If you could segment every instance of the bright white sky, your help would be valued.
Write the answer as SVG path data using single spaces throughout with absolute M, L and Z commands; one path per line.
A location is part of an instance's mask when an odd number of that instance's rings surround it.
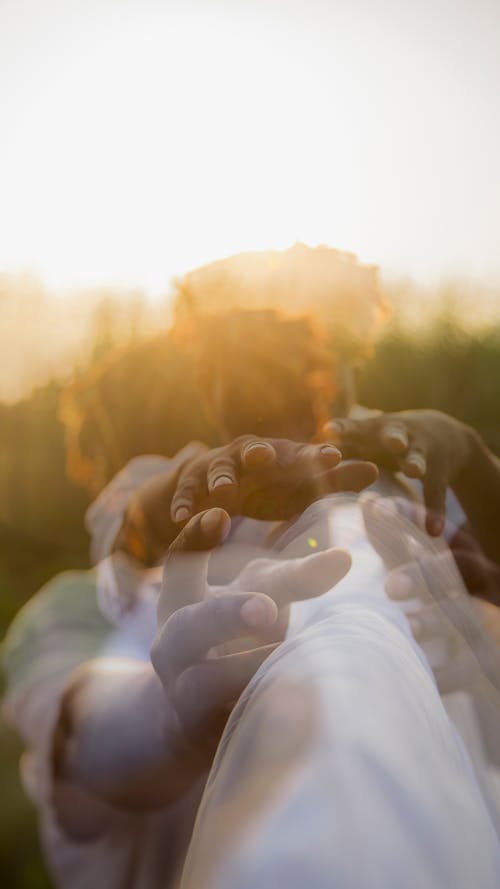
M 500 282 L 500 2 L 494 0 L 159 0 L 0 0 L 0 269 L 32 268 L 54 288 L 107 284 L 143 287 L 152 293 L 164 291 L 169 278 L 203 262 L 245 249 L 287 246 L 296 240 L 353 250 L 365 261 L 378 262 L 386 274 L 407 274 L 426 284 L 451 275 Z

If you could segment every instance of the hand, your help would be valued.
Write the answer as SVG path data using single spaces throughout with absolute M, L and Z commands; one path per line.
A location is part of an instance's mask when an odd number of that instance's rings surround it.
M 214 506 L 222 506 L 232 515 L 243 515 L 257 519 L 274 520 L 286 520 L 301 512 L 313 501 L 326 494 L 338 491 L 359 491 L 371 484 L 377 476 L 376 466 L 365 462 L 340 463 L 342 456 L 335 446 L 328 443 L 321 445 L 302 444 L 283 439 L 266 439 L 248 435 L 236 439 L 230 444 L 210 451 L 197 457 L 184 466 L 178 478 L 177 488 L 170 504 L 171 520 L 182 523 L 198 511 Z
M 500 567 L 495 562 L 488 558 L 470 530 L 466 526 L 456 530 L 449 538 L 449 545 L 458 569 L 469 594 L 478 599 L 489 603 L 493 606 L 500 606 Z M 498 613 L 497 620 L 500 619 L 500 609 Z
M 486 634 L 489 628 L 483 624 L 484 615 L 478 603 L 467 597 L 449 550 L 433 552 L 416 547 L 412 557 L 408 546 L 397 544 L 403 539 L 402 526 L 413 519 L 419 524 L 419 512 L 415 505 L 396 498 L 368 498 L 362 503 L 363 517 L 369 539 L 389 569 L 385 585 L 386 594 L 400 605 L 407 618 L 413 635 L 430 662 L 439 690 L 444 693 L 472 686 L 477 680 L 478 663 L 487 675 L 498 674 L 498 657 Z
M 470 427 L 443 413 L 432 410 L 413 410 L 395 413 L 389 413 L 366 419 L 335 419 L 326 424 L 324 430 L 325 434 L 340 447 L 344 456 L 372 460 L 381 467 L 394 471 L 401 471 L 408 477 L 422 479 L 424 500 L 427 511 L 426 526 L 428 533 L 437 536 L 442 532 L 444 524 L 446 489 L 462 472 L 470 459 L 475 433 Z
M 196 754 L 205 765 L 210 762 L 232 706 L 263 661 L 273 652 L 286 631 L 288 607 L 292 601 L 321 595 L 338 582 L 348 571 L 351 563 L 350 556 L 344 550 L 330 550 L 287 562 L 259 559 L 247 566 L 238 579 L 224 593 L 221 588 L 211 589 L 207 583 L 207 568 L 211 550 L 222 543 L 230 528 L 230 518 L 222 509 L 212 509 L 194 517 L 180 533 L 169 551 L 165 564 L 163 582 L 158 604 L 158 631 L 151 653 L 153 666 L 162 683 L 179 727 L 178 756 Z M 227 645 L 241 639 L 238 651 L 227 654 Z

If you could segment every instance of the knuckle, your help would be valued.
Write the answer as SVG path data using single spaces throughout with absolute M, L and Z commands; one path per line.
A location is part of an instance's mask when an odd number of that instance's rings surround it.
M 235 475 L 235 469 L 233 460 L 228 456 L 225 457 L 222 457 L 212 462 L 207 471 L 207 479 L 210 481 L 214 480 L 218 477 L 223 475 L 233 479 Z
M 188 476 L 179 483 L 176 490 L 174 497 L 177 499 L 188 498 L 192 496 L 196 491 L 198 486 L 198 478 L 192 476 Z

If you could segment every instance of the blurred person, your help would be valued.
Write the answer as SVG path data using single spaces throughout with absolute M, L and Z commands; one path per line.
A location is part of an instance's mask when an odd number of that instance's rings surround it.
M 20 732 L 28 749 L 21 762 L 23 783 L 40 811 L 42 840 L 53 877 L 60 886 L 91 885 L 104 876 L 107 885 L 165 886 L 172 880 L 185 850 L 203 783 L 230 705 L 262 660 L 284 636 L 288 621 L 288 606 L 295 595 L 322 594 L 337 573 L 339 577 L 349 568 L 346 552 L 312 555 L 303 567 L 290 563 L 279 572 L 272 561 L 248 562 L 245 575 L 233 578 L 232 585 L 208 590 L 211 603 L 181 615 L 183 597 L 196 596 L 198 557 L 193 557 L 194 569 L 176 558 L 185 549 L 194 551 L 216 545 L 229 530 L 227 513 L 212 510 L 197 515 L 174 540 L 165 574 L 166 588 L 155 619 L 162 570 L 137 574 L 122 552 L 99 564 L 97 574 L 74 572 L 56 578 L 37 594 L 14 621 L 3 648 L 8 681 L 4 713 Z M 266 454 L 265 474 L 260 480 L 261 498 L 274 477 L 268 454 L 285 459 L 284 466 L 275 465 L 274 473 L 283 491 L 289 474 L 291 491 L 306 479 L 310 488 L 301 487 L 301 509 L 318 490 L 309 481 L 319 469 L 328 477 L 330 490 L 364 486 L 377 475 L 372 464 L 337 465 L 341 456 L 332 447 L 325 456 L 320 445 L 309 447 L 281 440 L 247 438 L 239 444 L 243 469 L 239 477 L 243 485 L 248 474 L 258 480 L 260 471 L 252 451 Z M 203 674 L 198 669 L 202 652 L 228 642 L 244 631 L 254 639 L 246 654 L 221 662 L 218 674 L 212 658 Z M 113 496 L 110 490 L 103 493 L 108 506 Z M 167 683 L 165 663 L 173 671 Z M 245 471 L 245 453 L 251 455 Z M 264 637 L 260 649 L 258 629 Z M 130 588 L 131 575 L 137 582 Z
M 236 521 L 229 538 L 219 552 L 227 553 L 252 541 L 252 547 L 245 550 L 244 560 L 251 568 L 252 560 L 265 543 L 267 553 L 269 548 L 269 521 L 258 523 L 255 519 L 273 519 L 266 492 L 274 485 L 272 502 L 277 502 L 279 508 L 275 518 L 291 520 L 306 507 L 310 501 L 343 487 L 335 482 L 346 468 L 336 465 L 339 457 L 330 445 L 326 454 L 320 455 L 320 450 L 304 450 L 304 446 L 315 434 L 320 435 L 321 424 L 331 411 L 329 401 L 332 396 L 331 387 L 334 382 L 338 390 L 333 397 L 339 405 L 338 411 L 351 409 L 353 396 L 351 359 L 346 358 L 344 372 L 340 360 L 334 378 L 331 362 L 319 336 L 311 335 L 312 329 L 309 320 L 288 319 L 276 310 L 255 309 L 251 312 L 236 308 L 232 312 L 219 316 L 198 311 L 182 321 L 182 335 L 195 319 L 198 333 L 193 342 L 197 356 L 200 379 L 211 405 L 212 414 L 220 425 L 222 435 L 229 443 L 214 451 L 207 450 L 204 446 L 192 446 L 175 458 L 169 466 L 163 458 L 138 458 L 117 477 L 100 496 L 89 514 L 89 523 L 94 531 L 93 540 L 93 553 L 99 562 L 97 588 L 93 577 L 87 584 L 85 600 L 92 613 L 92 622 L 86 614 L 81 622 L 68 614 L 81 598 L 74 588 L 72 595 L 66 596 L 68 584 L 61 584 L 50 608 L 45 610 L 45 628 L 40 620 L 44 607 L 39 608 L 39 614 L 28 629 L 29 620 L 18 624 L 19 635 L 12 637 L 10 665 L 23 662 L 23 656 L 28 665 L 23 665 L 28 675 L 23 687 L 22 670 L 15 676 L 11 668 L 10 701 L 14 721 L 24 728 L 24 733 L 39 759 L 39 767 L 44 774 L 49 796 L 39 797 L 46 824 L 50 821 L 55 832 L 47 842 L 52 844 L 52 855 L 62 863 L 65 881 L 74 876 L 85 860 L 92 865 L 88 855 L 89 848 L 81 845 L 90 821 L 92 829 L 102 829 L 105 836 L 94 842 L 104 842 L 106 866 L 112 867 L 113 849 L 116 855 L 117 878 L 119 882 L 124 867 L 130 877 L 132 867 L 129 856 L 138 853 L 136 874 L 140 874 L 142 865 L 147 870 L 152 859 L 138 851 L 136 836 L 147 834 L 145 841 L 154 859 L 158 852 L 155 842 L 149 847 L 150 838 L 157 835 L 149 821 L 146 829 L 141 815 L 131 822 L 123 812 L 123 797 L 118 799 L 116 815 L 119 826 L 109 834 L 106 825 L 106 810 L 100 821 L 95 810 L 95 787 L 91 794 L 90 817 L 76 828 L 80 833 L 74 847 L 66 834 L 60 833 L 49 810 L 50 795 L 54 792 L 50 782 L 50 753 L 52 741 L 56 737 L 57 761 L 60 774 L 82 783 L 83 772 L 79 771 L 78 758 L 76 762 L 64 757 L 74 744 L 72 733 L 75 726 L 73 708 L 64 706 L 59 718 L 59 704 L 69 692 L 69 701 L 89 702 L 85 689 L 93 689 L 92 677 L 88 676 L 89 685 L 77 686 L 76 696 L 73 700 L 72 669 L 83 662 L 89 663 L 98 655 L 131 657 L 148 664 L 148 649 L 155 634 L 154 607 L 158 593 L 158 578 L 143 574 L 144 566 L 154 565 L 177 536 L 181 524 L 191 521 L 190 515 L 213 504 L 224 505 L 236 516 L 247 510 L 254 523 Z M 266 442 L 259 439 L 260 463 L 257 474 L 260 479 L 259 485 L 255 485 L 255 468 L 245 467 L 244 456 L 248 438 L 238 442 L 230 437 L 254 431 L 256 422 L 258 435 L 268 434 L 272 439 Z M 56 665 L 50 640 L 57 637 L 58 619 L 60 635 L 67 639 L 68 647 L 64 653 L 65 661 L 61 670 Z M 83 800 L 75 805 L 69 795 L 69 804 L 64 808 L 64 792 L 57 801 L 60 818 L 68 817 L 68 809 L 84 814 Z M 237 583 L 247 569 L 238 561 L 236 571 L 233 564 L 226 576 L 222 578 L 226 583 Z M 259 344 L 254 332 L 259 329 L 271 333 L 261 358 L 254 354 Z M 152 867 L 161 877 L 168 868 L 165 856 L 160 853 Z M 357 487 L 361 488 L 374 479 L 374 471 L 365 465 Z M 179 828 L 187 824 L 189 831 L 194 809 L 190 799 L 187 818 L 177 817 Z M 284 607 L 284 613 L 277 625 L 280 629 L 279 639 L 283 638 L 289 616 Z M 287 433 L 304 443 L 291 448 L 292 443 L 282 442 L 281 437 Z M 401 487 L 388 477 L 384 480 L 385 492 L 389 489 L 401 492 Z M 217 581 L 217 575 L 224 574 L 226 559 L 221 559 L 217 565 L 212 583 Z M 85 652 L 82 657 L 83 648 L 78 650 L 75 642 L 80 635 L 85 642 Z M 133 683 L 126 683 L 129 678 L 126 672 L 118 678 L 131 691 Z M 363 575 L 363 585 L 374 583 L 372 573 Z M 306 549 L 309 554 L 316 544 L 316 537 L 312 535 Z M 238 335 L 224 336 L 224 324 L 234 331 L 239 331 Z M 106 712 L 110 701 L 120 702 L 120 696 L 113 693 L 106 703 Z M 109 750 L 103 775 L 105 780 L 112 754 Z M 37 699 L 43 711 L 45 723 L 33 704 Z M 158 839 L 161 849 L 165 846 L 164 831 L 158 828 L 162 839 Z M 50 707 L 40 690 L 44 687 L 52 702 Z M 293 483 L 288 485 L 283 476 L 283 468 L 290 470 L 286 478 Z M 352 340 L 344 353 L 353 355 Z M 351 474 L 348 487 L 356 489 Z M 94 741 L 89 748 L 94 751 L 100 746 Z M 221 478 L 226 479 L 226 484 L 212 484 Z M 218 341 L 212 334 L 218 328 L 220 334 Z M 178 855 L 172 855 L 169 862 L 178 861 Z M 25 645 L 31 634 L 33 646 Z M 366 350 L 366 340 L 359 347 L 361 351 Z M 40 669 L 45 657 L 46 671 Z M 353 470 L 347 465 L 347 478 Z M 100 635 L 99 642 L 96 646 L 97 628 Z M 98 379 L 93 391 L 100 389 Z M 195 786 L 193 793 L 200 793 L 200 788 Z M 147 736 L 147 719 L 143 725 Z M 134 698 L 124 697 L 127 704 Z M 36 788 L 36 777 L 30 785 Z M 325 247 L 320 250 L 323 261 Z M 211 335 L 202 334 L 202 327 Z M 325 475 L 332 484 L 325 484 Z M 272 262 L 269 267 L 274 272 L 275 266 Z M 255 666 L 260 655 L 255 655 Z M 68 612 L 64 613 L 63 600 Z M 300 407 L 294 410 L 295 401 Z M 294 330 L 295 339 L 289 335 Z M 41 749 L 48 743 L 48 750 Z M 184 510 L 179 517 L 178 509 Z M 99 404 L 98 396 L 93 402 Z M 326 468 L 324 460 L 331 465 Z M 47 614 L 52 609 L 52 618 Z M 133 743 L 133 752 L 138 753 Z M 116 794 L 116 785 L 111 791 Z
M 207 586 L 207 551 L 228 535 L 229 516 L 214 508 L 189 520 L 168 555 L 158 605 L 158 623 L 150 664 L 139 656 L 137 631 L 122 623 L 103 658 L 88 662 L 67 680 L 51 754 L 56 781 L 46 784 L 45 817 L 56 811 L 65 828 L 51 837 L 61 885 L 88 884 L 106 875 L 106 884 L 168 885 L 170 870 L 189 849 L 183 885 L 211 887 L 311 885 L 320 889 L 334 878 L 339 885 L 413 887 L 416 873 L 425 887 L 481 885 L 494 888 L 500 872 L 500 849 L 482 783 L 436 692 L 427 660 L 413 642 L 405 616 L 384 597 L 385 568 L 367 541 L 356 500 L 337 494 L 316 501 L 274 541 L 274 549 L 285 561 L 262 557 L 249 563 L 232 584 L 220 588 Z M 374 530 L 396 561 L 407 559 L 408 541 L 402 539 L 400 520 L 387 536 L 380 520 Z M 188 839 L 213 753 L 217 753 L 198 812 L 193 840 Z M 285 635 L 278 614 L 283 608 L 289 626 L 281 649 L 274 644 Z M 294 604 L 288 618 L 288 604 L 305 593 L 311 601 Z M 243 634 L 251 639 L 234 649 L 229 643 Z M 136 646 L 133 658 L 123 656 L 127 640 Z M 416 536 L 426 554 L 431 537 Z M 345 547 L 352 551 L 353 567 L 342 581 L 350 563 Z M 231 705 L 246 686 L 234 712 Z M 355 854 L 362 835 L 363 855 Z
M 176 532 L 175 513 L 186 520 L 195 508 L 203 508 L 208 494 L 233 514 L 237 514 L 238 494 L 234 476 L 238 469 L 228 450 L 239 437 L 249 434 L 307 442 L 320 441 L 322 426 L 330 415 L 364 415 L 372 413 L 355 404 L 355 371 L 372 353 L 375 339 L 390 313 L 381 294 L 376 267 L 359 264 L 355 256 L 326 247 L 310 248 L 298 243 L 288 250 L 236 255 L 190 272 L 176 283 L 173 333 L 176 343 L 191 357 L 193 379 L 197 382 L 204 408 L 215 429 L 221 450 L 198 458 L 200 465 L 212 460 L 225 462 L 225 472 L 211 473 L 211 487 L 196 481 L 189 465 L 180 470 L 175 492 L 167 476 L 162 476 L 160 462 L 149 461 L 151 479 L 146 480 L 148 461 L 134 461 L 129 468 L 129 498 L 121 529 L 115 523 L 110 531 L 115 547 L 130 551 L 139 560 L 148 563 L 166 549 Z M 87 421 L 81 392 L 76 391 L 71 405 L 73 416 L 80 415 L 69 449 L 73 456 L 70 471 L 86 460 L 85 444 Z M 251 511 L 254 518 L 264 518 L 265 498 L 257 506 L 255 489 Z M 324 328 L 333 322 L 333 344 L 329 342 Z M 94 410 L 94 429 L 99 438 L 98 409 Z M 386 479 L 386 484 L 399 491 L 401 482 Z M 282 517 L 290 518 L 293 513 L 291 501 Z M 317 483 L 318 497 L 329 490 Z M 94 557 L 109 553 L 105 546 Z

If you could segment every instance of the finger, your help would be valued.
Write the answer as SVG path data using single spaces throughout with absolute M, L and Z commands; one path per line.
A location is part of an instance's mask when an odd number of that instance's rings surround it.
M 404 515 L 400 510 L 398 498 L 384 498 L 373 496 L 369 492 L 361 497 L 361 506 L 364 523 L 369 541 L 388 569 L 398 568 L 414 561 L 415 556 L 410 542 Z
M 406 428 L 402 422 L 394 420 L 386 423 L 381 430 L 380 437 L 381 444 L 389 451 L 394 454 L 403 454 L 407 452 L 409 445 L 409 440 Z
M 199 466 L 189 468 L 180 476 L 170 507 L 171 520 L 178 523 L 188 520 L 196 511 L 196 504 L 202 501 L 206 494 L 206 479 L 204 467 Z
M 330 471 L 326 478 L 331 484 L 328 489 L 334 492 L 353 492 L 357 493 L 369 486 L 378 478 L 378 470 L 375 464 L 366 461 L 356 460 L 342 462 L 338 467 Z
M 425 456 L 422 451 L 415 447 L 412 447 L 401 462 L 401 469 L 407 477 L 414 478 L 423 479 L 426 473 L 427 468 L 427 464 Z
M 210 465 L 207 472 L 207 484 L 208 492 L 211 493 L 216 490 L 234 487 L 237 485 L 237 473 L 234 461 L 230 456 L 226 455 L 214 459 Z
M 290 464 L 295 470 L 299 470 L 305 473 L 309 473 L 317 471 L 318 467 L 335 467 L 342 461 L 342 455 L 339 449 L 331 442 L 326 442 L 318 445 L 307 444 L 298 446 L 296 451 L 292 453 Z
M 284 561 L 265 559 L 255 559 L 240 575 L 237 582 L 265 594 L 273 600 L 280 609 L 295 601 L 313 598 L 325 593 L 338 583 L 349 571 L 352 563 L 350 553 L 341 549 L 331 549 L 303 557 Z
M 430 606 L 420 609 L 417 614 L 408 615 L 408 620 L 412 634 L 416 641 L 421 645 L 432 640 L 442 638 L 449 636 L 450 630 L 450 625 L 441 609 L 437 606 Z
M 331 493 L 348 492 L 357 493 L 372 484 L 378 476 L 378 470 L 374 463 L 357 460 L 343 462 L 339 465 L 323 473 L 308 476 L 298 490 L 297 503 L 304 509 L 316 500 Z
M 449 592 L 455 590 L 458 578 L 449 551 L 436 554 L 423 555 L 415 553 L 410 561 L 397 567 L 388 574 L 385 583 L 386 594 L 395 601 L 418 597 L 427 602 L 440 602 L 444 609 L 449 601 Z
M 415 584 L 409 572 L 396 569 L 388 574 L 385 583 L 385 590 L 389 598 L 399 602 L 412 599 L 419 595 L 419 589 Z
M 465 585 L 469 593 L 500 607 L 500 568 L 481 553 L 470 549 L 466 550 L 457 550 L 453 549 L 453 556 Z
M 477 664 L 471 651 L 463 649 L 460 653 L 448 661 L 445 665 L 433 667 L 433 673 L 438 688 L 441 694 L 445 694 L 462 689 L 466 689 L 477 674 Z
M 235 654 L 209 660 L 185 670 L 177 680 L 174 691 L 176 707 L 184 727 L 188 732 L 198 731 L 218 713 L 236 701 L 261 665 L 278 647 L 274 644 Z
M 164 565 L 162 584 L 158 604 L 158 620 L 161 624 L 177 609 L 201 600 L 205 594 L 208 564 L 210 551 L 223 542 L 230 530 L 230 518 L 223 509 L 213 508 L 197 515 L 189 521 L 170 546 Z
M 211 648 L 242 637 L 254 634 L 271 626 L 276 622 L 278 611 L 274 602 L 265 595 L 240 593 L 221 596 L 181 608 L 172 614 L 157 636 L 151 654 L 151 658 L 156 671 L 164 682 L 203 659 Z
M 427 510 L 426 523 L 426 530 L 432 536 L 439 536 L 443 531 L 445 524 L 446 492 L 446 480 L 443 473 L 437 468 L 429 468 L 423 479 L 423 488 L 424 502 Z
M 241 448 L 240 455 L 241 464 L 245 469 L 250 470 L 270 466 L 276 462 L 277 456 L 275 448 L 268 442 L 257 439 L 253 439 L 244 443 Z
M 344 439 L 353 433 L 355 426 L 351 420 L 343 418 L 336 418 L 326 422 L 322 428 L 322 435 L 336 445 L 341 445 Z

